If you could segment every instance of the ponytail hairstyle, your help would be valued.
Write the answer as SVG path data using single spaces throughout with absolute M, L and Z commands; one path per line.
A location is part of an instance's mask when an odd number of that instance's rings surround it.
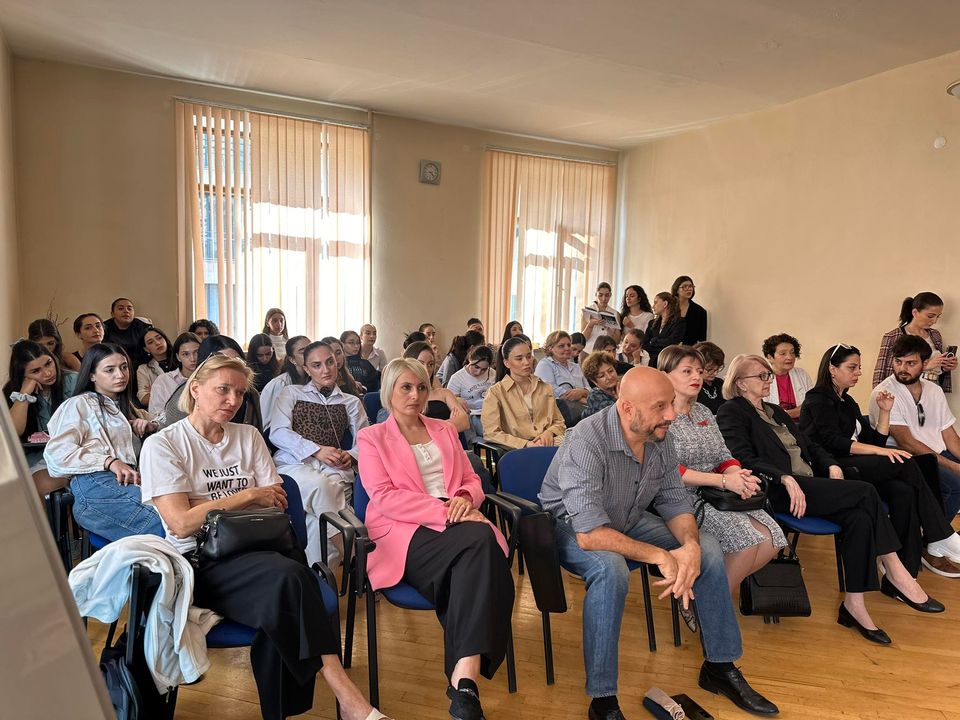
M 918 293 L 915 297 L 906 297 L 902 303 L 900 313 L 900 324 L 903 325 L 910 323 L 913 318 L 912 311 L 915 310 L 919 312 L 930 307 L 943 307 L 944 303 L 940 296 L 932 292 L 926 291 Z
M 816 380 L 815 387 L 822 390 L 834 390 L 832 377 L 830 373 L 830 366 L 839 368 L 851 355 L 861 356 L 859 349 L 851 345 L 846 345 L 841 343 L 832 346 L 825 351 L 820 362 Z M 847 389 L 842 392 L 846 393 Z
M 498 382 L 509 374 L 509 370 L 505 363 L 506 359 L 514 349 L 520 345 L 526 345 L 532 349 L 532 344 L 529 338 L 525 335 L 518 335 L 509 339 L 500 346 L 500 350 L 497 358 L 496 379 Z
M 130 422 L 137 418 L 133 394 L 133 384 L 132 380 L 133 366 L 128 355 L 122 347 L 113 343 L 99 343 L 92 346 L 84 356 L 78 374 L 77 382 L 74 390 L 73 397 L 77 397 L 89 392 L 96 395 L 101 411 L 105 411 L 105 397 L 96 390 L 92 376 L 102 361 L 113 355 L 120 355 L 127 364 L 128 372 L 128 380 L 125 388 L 116 399 L 117 404 L 122 415 Z
M 678 300 L 673 294 L 664 291 L 656 294 L 655 298 L 663 301 L 667 303 L 668 319 L 666 323 L 660 322 L 660 327 L 664 327 L 665 325 L 680 319 L 680 312 Z
M 63 355 L 63 343 L 62 338 L 56 324 L 46 318 L 40 318 L 30 323 L 27 331 L 29 340 L 39 343 L 42 337 L 52 337 L 55 341 L 55 346 L 53 352 L 54 356 L 59 360 Z
M 436 356 L 431 345 L 425 341 L 420 341 L 412 343 L 404 349 L 403 359 L 411 359 L 419 362 L 419 355 L 424 352 L 428 352 L 434 356 L 435 363 L 433 373 L 428 370 L 429 381 L 428 386 L 432 387 L 437 369 L 436 360 Z
M 2 391 L 9 407 L 12 402 L 8 396 L 13 392 L 19 392 L 24 383 L 26 367 L 29 363 L 47 356 L 53 360 L 56 370 L 56 379 L 50 390 L 51 413 L 55 411 L 65 399 L 63 383 L 64 374 L 59 362 L 59 358 L 52 353 L 44 346 L 30 340 L 20 340 L 12 346 L 9 367 L 8 381 L 3 387 Z M 40 429 L 37 403 L 28 403 L 27 420 L 24 431 L 20 439 L 24 440 Z
M 301 384 L 303 379 L 295 364 L 292 359 L 294 356 L 294 347 L 301 341 L 306 340 L 309 344 L 309 339 L 307 336 L 300 335 L 288 338 L 285 344 L 285 355 L 280 372 L 286 372 L 293 384 Z
M 454 338 L 448 353 L 456 358 L 461 368 L 464 363 L 468 352 L 472 347 L 485 344 L 485 338 L 482 333 L 475 331 L 467 331 L 467 332 Z

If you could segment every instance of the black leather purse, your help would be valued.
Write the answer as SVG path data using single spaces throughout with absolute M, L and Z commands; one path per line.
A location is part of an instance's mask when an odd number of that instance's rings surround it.
M 738 494 L 728 490 L 707 486 L 700 487 L 698 491 L 701 498 L 720 511 L 744 512 L 764 509 L 767 502 L 769 486 L 769 477 L 758 473 L 754 475 L 760 480 L 760 486 L 758 492 L 750 498 L 744 499 Z
M 278 508 L 257 509 L 234 511 L 215 510 L 208 512 L 204 523 L 197 535 L 197 556 L 203 560 L 218 561 L 244 552 L 263 551 L 274 551 L 289 556 L 298 548 L 296 536 L 289 517 L 286 512 Z
M 811 615 L 811 605 L 803 579 L 801 566 L 798 558 L 794 553 L 773 559 L 761 569 L 744 579 L 740 589 L 740 612 L 745 615 L 761 615 L 765 617 L 807 617 Z

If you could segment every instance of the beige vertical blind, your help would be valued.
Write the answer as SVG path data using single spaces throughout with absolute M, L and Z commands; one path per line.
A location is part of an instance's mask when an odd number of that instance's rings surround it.
M 483 305 L 487 322 L 498 331 L 510 320 L 520 320 L 527 334 L 539 342 L 554 329 L 579 330 L 581 308 L 592 298 L 596 284 L 609 278 L 612 268 L 616 166 L 490 150 L 485 151 L 485 239 L 482 266 Z
M 242 343 L 262 329 L 267 308 L 283 308 L 290 333 L 319 337 L 360 325 L 368 314 L 369 240 L 368 182 L 368 141 L 366 129 L 179 101 L 177 105 L 178 145 L 180 150 L 181 286 L 186 299 L 181 304 L 181 326 L 198 317 L 209 317 Z

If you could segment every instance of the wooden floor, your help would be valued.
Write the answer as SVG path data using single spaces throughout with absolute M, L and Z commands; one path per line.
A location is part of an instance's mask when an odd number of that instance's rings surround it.
M 913 720 L 960 718 L 960 623 L 960 582 L 922 572 L 920 579 L 926 590 L 947 605 L 947 613 L 925 616 L 875 592 L 867 599 L 874 620 L 893 638 L 893 646 L 879 647 L 835 623 L 839 601 L 832 539 L 803 536 L 799 548 L 814 614 L 809 618 L 785 619 L 778 625 L 764 625 L 761 618 L 739 617 L 746 651 L 740 665 L 752 685 L 780 706 L 780 718 L 825 720 L 858 718 Z M 568 613 L 552 617 L 557 683 L 549 687 L 545 684 L 540 621 L 526 577 L 517 578 L 517 600 L 513 618 L 518 670 L 518 693 L 508 695 L 504 668 L 493 681 L 480 682 L 485 715 L 490 719 L 585 718 L 587 712 L 581 644 L 582 583 L 567 576 Z M 396 719 L 448 720 L 440 627 L 432 613 L 399 610 L 382 600 L 378 605 L 381 709 Z M 683 626 L 683 647 L 673 647 L 668 603 L 654 600 L 658 651 L 649 653 L 638 578 L 634 578 L 634 590 L 628 599 L 620 645 L 620 704 L 628 720 L 651 717 L 640 703 L 649 686 L 659 686 L 671 694 L 687 693 L 719 719 L 753 717 L 697 687 L 697 672 L 703 658 L 698 640 Z M 180 689 L 176 720 L 254 720 L 261 717 L 246 649 L 209 651 L 213 667 L 200 683 Z M 354 667 L 348 672 L 363 691 L 368 687 L 364 614 L 358 614 Z M 335 718 L 333 698 L 320 680 L 313 710 L 306 717 Z M 91 641 L 98 652 L 105 634 L 103 626 L 90 622 Z

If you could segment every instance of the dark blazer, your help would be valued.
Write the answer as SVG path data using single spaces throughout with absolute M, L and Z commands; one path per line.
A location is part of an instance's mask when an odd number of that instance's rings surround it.
M 745 468 L 769 475 L 779 484 L 781 475 L 793 475 L 789 453 L 769 424 L 762 419 L 754 407 L 745 399 L 738 397 L 726 402 L 719 408 L 716 419 L 727 446 L 733 457 L 737 458 Z M 826 477 L 830 466 L 836 464 L 835 459 L 817 443 L 808 438 L 779 405 L 763 404 L 773 410 L 773 420 L 788 429 L 795 438 L 801 450 L 801 456 L 819 476 Z
M 799 423 L 801 429 L 810 439 L 819 444 L 835 457 L 849 457 L 857 421 L 861 421 L 861 430 L 856 441 L 877 446 L 885 446 L 889 436 L 877 432 L 869 423 L 863 423 L 861 410 L 855 400 L 845 392 L 840 396 L 831 388 L 816 387 L 807 392 L 801 408 Z
M 685 318 L 685 328 L 682 340 L 682 344 L 693 345 L 707 339 L 707 312 L 702 306 L 691 300 Z
M 682 343 L 687 322 L 682 318 L 672 318 L 665 326 L 661 327 L 661 321 L 659 317 L 655 317 L 648 325 L 645 333 L 646 337 L 642 346 L 650 355 L 650 366 L 656 368 L 657 358 L 661 350 L 668 346 Z

